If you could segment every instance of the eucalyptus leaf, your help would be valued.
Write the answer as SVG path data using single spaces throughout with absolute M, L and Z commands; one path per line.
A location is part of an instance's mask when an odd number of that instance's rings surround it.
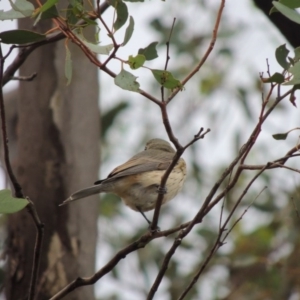
M 41 41 L 46 39 L 46 36 L 42 34 L 31 31 L 25 30 L 8 30 L 10 31 L 5 31 L 0 33 L 0 38 L 2 43 L 9 44 L 24 44 Z
M 298 24 L 300 24 L 300 14 L 296 11 L 286 6 L 279 2 L 275 1 L 272 2 L 272 3 L 277 10 L 289 19 Z
M 287 58 L 289 51 L 286 47 L 286 44 L 283 44 L 277 48 L 275 52 L 275 56 L 277 61 L 283 69 L 287 70 L 289 68 L 290 64 L 290 63 L 287 62 Z
M 25 0 L 17 0 L 14 4 L 11 0 L 10 2 L 12 7 L 12 9 L 7 11 L 0 10 L 0 20 L 10 20 L 22 18 L 31 16 L 34 11 L 35 8 L 34 8 L 33 4 Z
M 130 66 L 130 68 L 135 70 L 136 69 L 140 68 L 142 65 L 143 67 L 143 65 L 146 60 L 145 56 L 140 54 L 136 55 L 138 56 L 132 57 L 134 56 L 129 56 L 128 62 Z
M 125 46 L 128 42 L 132 36 L 134 29 L 134 19 L 130 16 L 128 28 L 127 26 L 126 30 L 123 43 L 122 42 L 122 46 Z
M 171 72 L 163 70 L 151 70 L 156 80 L 164 87 L 168 89 L 182 88 L 180 81 L 174 78 Z
M 141 54 L 145 56 L 146 60 L 152 60 L 158 57 L 157 50 L 156 52 L 156 47 L 158 43 L 159 42 L 153 42 L 148 45 L 148 46 L 144 48 L 140 48 L 138 51 L 138 54 Z
M 65 49 L 66 47 L 66 51 L 65 68 L 65 75 L 67 79 L 67 84 L 68 86 L 71 82 L 72 78 L 72 64 L 71 53 L 68 47 L 66 45 Z
M 138 78 L 129 72 L 123 69 L 122 70 L 115 78 L 114 81 L 116 85 L 125 90 L 127 90 L 135 92 L 139 92 L 139 88 L 140 86 L 138 82 L 135 80 Z
M 28 200 L 21 198 L 15 198 L 11 195 L 11 191 L 7 189 L 5 189 L 0 191 L 0 213 L 3 214 L 8 214 L 17 212 L 21 210 L 29 204 Z

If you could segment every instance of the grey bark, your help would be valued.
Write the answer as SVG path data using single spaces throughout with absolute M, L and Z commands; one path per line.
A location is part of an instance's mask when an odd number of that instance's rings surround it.
M 39 274 L 37 299 L 47 299 L 77 277 L 90 275 L 94 272 L 98 205 L 97 196 L 64 207 L 58 206 L 70 193 L 93 183 L 98 176 L 99 156 L 100 119 L 98 105 L 98 73 L 96 67 L 91 64 L 77 47 L 70 45 L 74 69 L 72 83 L 67 88 L 64 73 L 64 63 L 65 53 L 63 41 L 36 49 L 28 58 L 20 70 L 20 76 L 26 76 L 37 71 L 38 77 L 33 82 L 20 82 L 17 109 L 17 148 L 13 165 L 18 179 L 23 188 L 24 194 L 29 196 L 34 203 L 41 220 L 45 225 L 45 230 Z M 28 290 L 31 272 L 36 230 L 30 217 L 26 210 L 8 217 L 8 240 L 7 244 L 8 264 L 6 279 L 6 291 L 7 299 L 16 300 L 26 297 Z M 94 299 L 93 285 L 76 290 L 64 299 Z M 51 27 L 51 21 L 41 21 L 35 29 L 43 33 Z M 32 20 L 20 20 L 20 27 L 31 29 Z

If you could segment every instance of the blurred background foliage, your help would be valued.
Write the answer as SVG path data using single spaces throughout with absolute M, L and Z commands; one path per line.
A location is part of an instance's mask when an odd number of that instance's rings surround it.
M 206 138 L 191 146 L 184 155 L 188 165 L 188 178 L 180 196 L 164 207 L 160 219 L 160 227 L 165 229 L 190 220 L 198 210 L 207 193 L 246 140 L 257 122 L 263 93 L 267 93 L 269 86 L 262 86 L 258 74 L 267 70 L 266 59 L 269 59 L 273 72 L 278 67 L 273 59 L 275 48 L 286 41 L 273 26 L 249 0 L 245 11 L 234 11 L 234 5 L 228 1 L 221 24 L 219 36 L 214 51 L 200 71 L 187 85 L 184 91 L 173 100 L 169 108 L 170 119 L 176 135 L 183 144 L 189 141 L 200 127 L 211 128 L 212 132 Z M 186 299 L 292 299 L 300 299 L 299 238 L 299 174 L 277 169 L 264 173 L 247 193 L 229 225 L 229 229 L 251 204 L 250 208 L 233 230 L 226 242 L 215 255 Z M 166 49 L 165 43 L 168 38 L 173 17 L 177 17 L 170 44 L 170 70 L 179 78 L 184 78 L 200 59 L 209 43 L 219 1 L 166 1 L 159 12 L 149 20 L 149 31 L 160 42 L 159 55 L 164 61 Z M 102 176 L 106 176 L 110 169 L 142 148 L 147 138 L 166 136 L 158 109 L 151 103 L 142 99 L 132 100 L 131 95 L 123 93 L 109 99 L 102 97 L 102 127 L 103 163 Z M 145 299 L 160 267 L 163 258 L 173 241 L 175 235 L 152 243 L 144 249 L 132 254 L 115 268 L 113 272 L 97 286 L 98 299 Z M 155 299 L 177 299 L 192 279 L 208 254 L 217 237 L 222 202 L 218 204 L 183 242 L 173 258 Z M 99 231 L 99 267 L 119 249 L 133 241 L 147 229 L 147 225 L 139 215 L 127 209 L 114 195 L 103 195 L 100 205 Z M 298 126 L 298 111 L 286 99 L 264 125 L 262 135 L 248 157 L 247 164 L 263 164 L 283 156 L 292 147 L 298 143 L 296 135 L 285 141 L 274 141 L 271 135 Z M 224 204 L 223 221 L 255 172 L 245 171 L 235 188 L 227 195 Z M 148 81 L 147 89 L 159 95 L 159 89 L 152 79 Z M 260 34 L 264 37 L 259 41 L 255 38 Z M 267 49 L 266 56 L 258 55 Z M 295 169 L 300 164 L 293 161 Z M 107 92 L 104 86 L 103 96 Z M 134 7 L 131 14 L 135 16 Z

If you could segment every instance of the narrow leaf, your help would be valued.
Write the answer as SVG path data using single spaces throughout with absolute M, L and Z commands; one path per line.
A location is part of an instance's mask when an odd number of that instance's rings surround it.
M 122 46 L 125 46 L 128 42 L 132 36 L 134 29 L 134 19 L 130 16 L 128 28 L 127 26 L 126 30 L 123 43 L 122 42 Z
M 28 200 L 20 198 L 16 198 L 12 197 L 11 192 L 10 190 L 6 189 L 0 191 L 0 213 L 4 214 L 8 214 L 17 212 L 21 210 L 29 204 Z
M 276 1 L 273 1 L 272 3 L 277 10 L 289 19 L 298 24 L 300 24 L 300 15 L 294 10 L 284 5 L 283 4 Z
M 41 18 L 42 20 L 49 19 L 53 18 L 58 16 L 58 12 L 56 7 L 55 5 L 53 6 L 46 11 L 41 14 Z
M 117 15 L 117 17 L 115 22 L 113 26 L 116 31 L 122 27 L 126 22 L 128 18 L 128 9 L 126 4 L 120 0 L 119 0 L 112 1 L 113 5 L 111 5 L 115 8 Z
M 288 134 L 288 132 L 286 133 L 280 133 L 272 135 L 272 137 L 276 140 L 285 140 L 287 138 Z
M 67 85 L 69 85 L 72 79 L 72 66 L 71 53 L 68 47 L 66 45 L 65 49 L 66 47 L 66 52 L 65 69 L 65 75 L 67 79 Z
M 6 44 L 25 44 L 44 40 L 46 37 L 45 35 L 38 33 L 26 30 L 12 30 L 8 31 L 2 32 L 0 34 L 1 43 L 2 42 Z
M 53 6 L 57 3 L 58 3 L 58 0 L 47 0 L 42 6 L 40 9 L 40 12 L 44 12 L 51 8 Z
M 140 86 L 138 82 L 136 81 L 137 77 L 128 72 L 123 69 L 122 70 L 115 78 L 114 81 L 116 85 L 125 90 L 127 90 L 135 92 L 139 92 L 139 88 Z

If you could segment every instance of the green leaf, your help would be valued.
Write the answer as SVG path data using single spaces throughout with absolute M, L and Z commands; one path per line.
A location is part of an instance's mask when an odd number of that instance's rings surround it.
M 24 0 L 17 0 L 15 3 L 11 0 L 9 0 L 10 3 L 13 9 L 14 10 L 21 13 L 25 16 L 27 17 L 31 16 L 35 8 L 34 8 L 33 4 L 28 1 Z
M 57 0 L 47 0 L 43 5 L 34 12 L 33 17 L 37 17 L 35 22 L 34 25 L 36 25 L 40 19 L 45 19 L 52 18 L 59 15 L 55 6 L 55 4 L 59 1 Z
M 58 3 L 58 0 L 48 0 L 41 6 L 43 7 L 40 7 L 39 11 L 42 12 L 44 12 L 48 10 L 52 7 L 57 3 Z
M 280 133 L 272 135 L 272 137 L 276 140 L 285 140 L 287 137 L 289 132 L 285 133 Z
M 113 44 L 104 45 L 102 46 L 88 42 L 85 39 L 82 35 L 78 34 L 76 34 L 76 35 L 86 47 L 88 47 L 91 51 L 95 53 L 104 55 L 108 55 L 113 48 Z
M 299 0 L 279 0 L 278 2 L 292 9 L 295 8 L 296 8 L 300 7 L 300 3 Z M 271 7 L 273 8 L 271 9 L 269 14 L 271 14 L 275 12 L 279 12 L 278 11 L 275 7 Z
M 7 44 L 24 44 L 41 41 L 45 39 L 46 37 L 45 35 L 30 31 L 26 30 L 11 30 L 9 31 L 1 32 L 0 35 L 1 42 Z
M 47 19 L 50 19 L 58 16 L 58 12 L 56 7 L 55 5 L 53 6 L 46 11 L 41 14 L 41 18 L 39 18 L 43 20 Z
M 14 4 L 11 0 L 10 2 L 12 9 L 8 11 L 6 11 L 0 10 L 0 20 L 10 20 L 22 18 L 31 16 L 35 8 L 34 8 L 33 4 L 25 0 L 17 0 Z
M 127 26 L 126 30 L 123 43 L 122 42 L 122 46 L 125 46 L 128 42 L 132 36 L 134 29 L 134 19 L 130 16 L 128 28 Z
M 179 80 L 175 79 L 172 74 L 172 73 L 169 72 L 164 70 L 151 70 L 156 80 L 164 87 L 168 89 L 182 88 L 182 85 Z
M 272 2 L 272 3 L 277 10 L 289 19 L 298 24 L 300 24 L 300 15 L 294 10 L 284 5 L 279 2 L 275 1 Z
M 72 79 L 72 66 L 71 53 L 68 47 L 66 45 L 66 52 L 65 69 L 65 75 L 67 79 L 67 85 L 69 85 Z
M 67 18 L 68 24 L 75 25 L 80 19 L 83 14 L 83 9 L 84 11 L 83 4 L 83 0 L 72 0 L 68 6 L 67 11 Z
M 3 214 L 8 214 L 17 212 L 21 210 L 29 204 L 28 200 L 21 198 L 16 198 L 12 197 L 11 192 L 10 190 L 6 189 L 0 191 L 0 213 Z
M 295 85 L 300 84 L 300 61 L 298 61 L 294 66 L 290 67 L 288 71 L 293 75 L 293 76 L 292 80 L 289 81 L 284 83 L 283 85 Z
M 125 90 L 127 90 L 135 92 L 139 92 L 139 88 L 140 86 L 138 82 L 136 81 L 137 77 L 128 72 L 123 69 L 122 70 L 115 78 L 114 81 L 116 85 Z
M 287 70 L 289 68 L 290 64 L 290 63 L 287 62 L 287 58 L 289 51 L 286 47 L 285 43 L 277 48 L 275 52 L 275 56 L 277 61 L 284 70 Z
M 81 19 L 85 21 L 88 25 L 97 25 L 99 24 L 95 21 L 88 18 L 89 17 L 82 16 Z
M 112 0 L 108 2 L 115 8 L 117 16 L 116 20 L 113 26 L 116 31 L 122 27 L 126 22 L 128 18 L 128 9 L 126 4 L 121 0 Z
M 271 77 L 264 79 L 263 78 L 263 82 L 269 83 L 273 82 L 278 83 L 280 84 L 284 82 L 284 77 L 281 73 L 277 73 L 276 71 L 276 73 L 271 76 Z
M 144 55 L 138 54 L 138 55 L 134 57 L 130 55 L 128 61 L 130 68 L 135 70 L 136 69 L 140 68 L 142 65 L 143 67 L 143 65 L 146 60 Z
M 111 44 L 100 46 L 96 44 L 91 43 L 84 41 L 82 42 L 93 52 L 99 54 L 105 55 L 109 55 L 110 52 L 113 48 L 113 44 Z
M 146 60 L 152 60 L 158 57 L 156 49 L 158 42 L 151 42 L 146 48 L 142 48 L 138 50 L 138 54 L 141 54 L 145 56 Z
M 294 49 L 294 51 L 295 55 L 293 59 L 295 63 L 296 62 L 300 60 L 300 47 L 298 47 Z

